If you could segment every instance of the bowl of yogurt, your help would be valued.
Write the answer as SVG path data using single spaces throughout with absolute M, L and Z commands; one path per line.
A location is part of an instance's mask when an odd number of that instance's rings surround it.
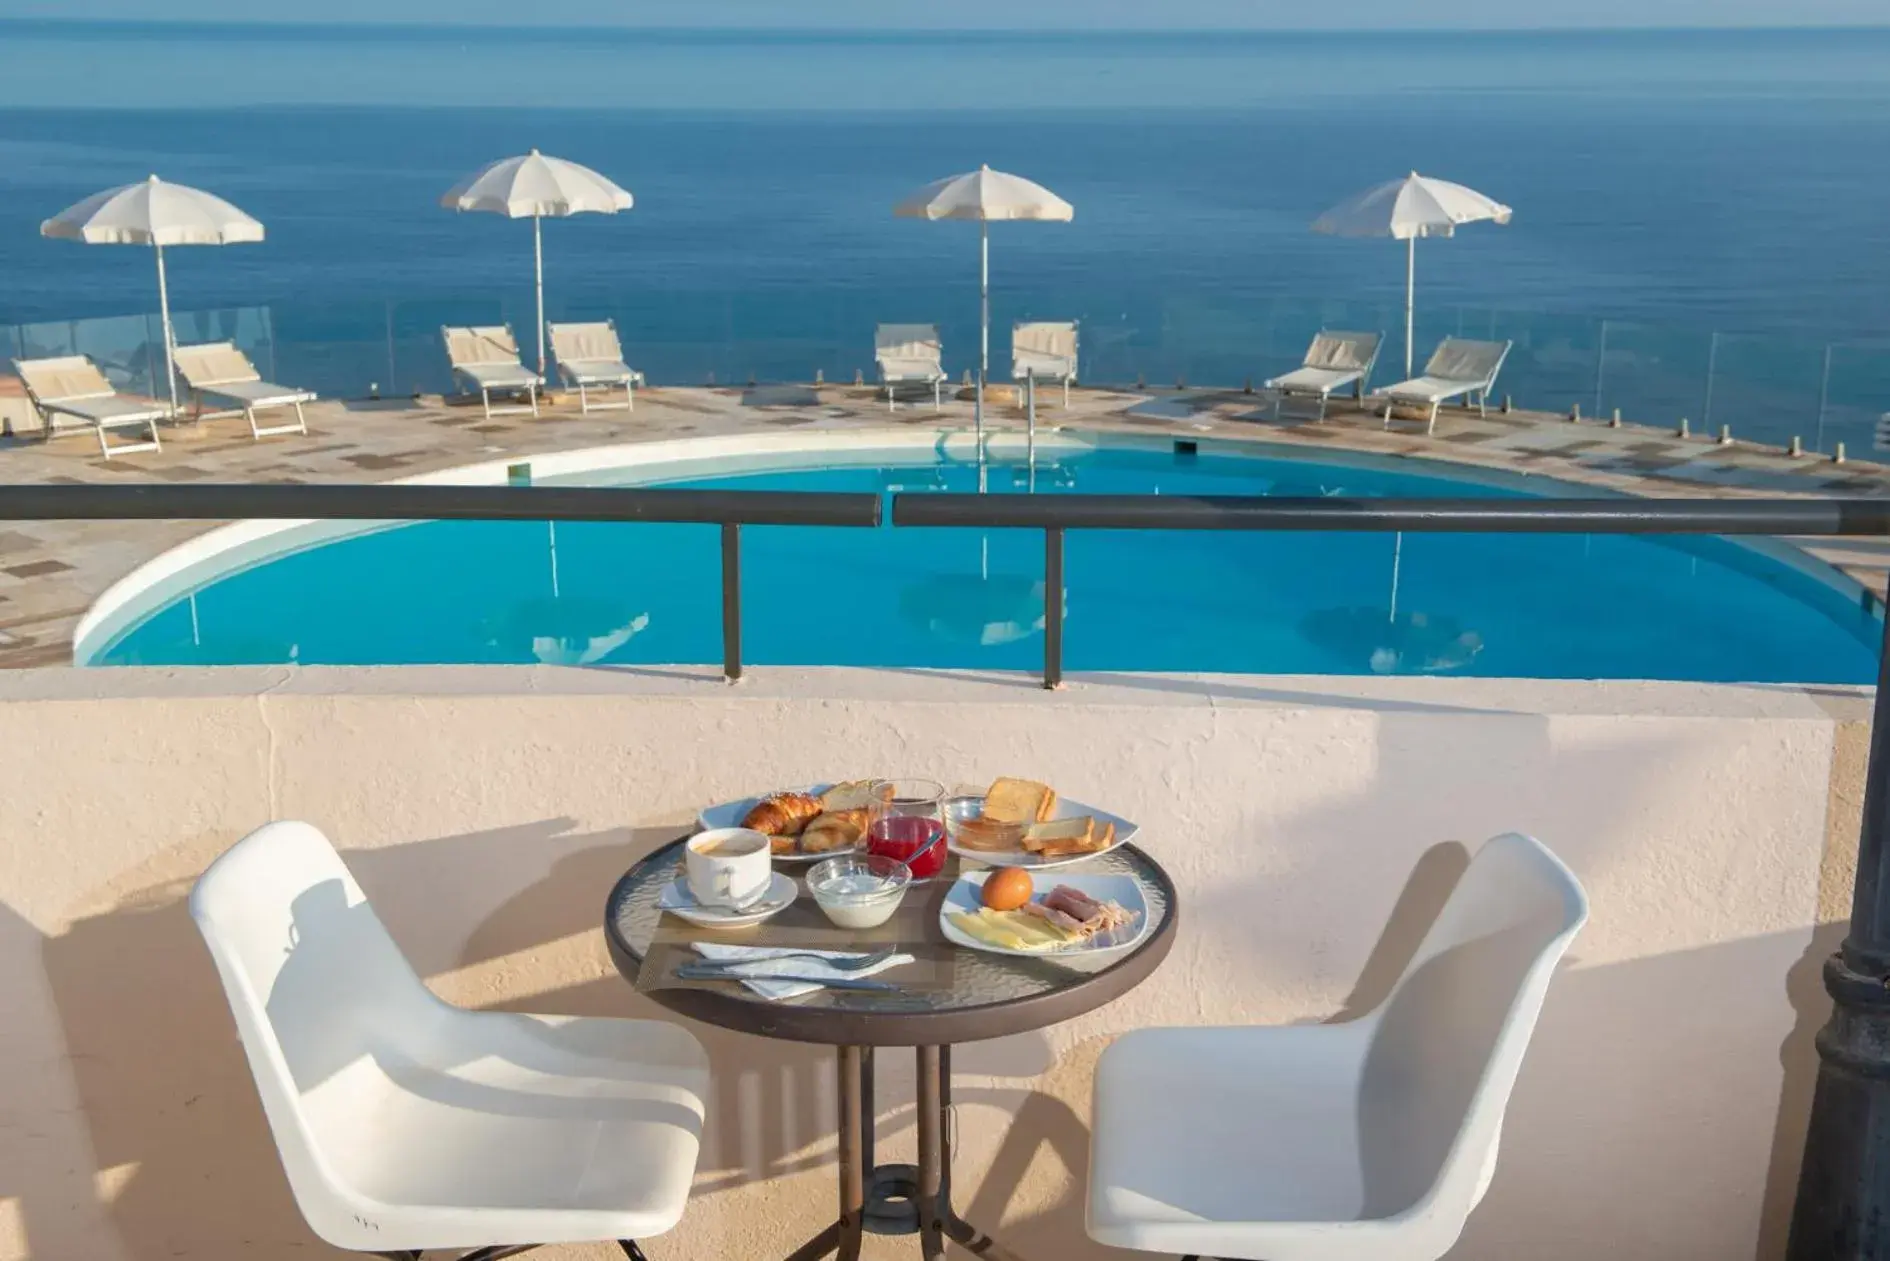
M 850 853 L 826 860 L 809 870 L 805 884 L 819 907 L 832 923 L 843 929 L 871 929 L 886 923 L 898 908 L 912 878 L 911 870 L 899 860 L 862 853 Z

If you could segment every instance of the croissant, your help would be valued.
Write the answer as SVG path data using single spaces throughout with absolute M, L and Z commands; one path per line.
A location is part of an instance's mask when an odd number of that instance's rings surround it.
M 802 853 L 820 853 L 857 846 L 868 825 L 868 811 L 864 809 L 843 811 L 830 811 L 821 815 L 808 825 L 801 835 L 799 846 Z
M 819 802 L 807 794 L 795 792 L 775 793 L 759 802 L 744 817 L 741 826 L 763 832 L 772 836 L 797 836 L 806 824 L 822 812 Z

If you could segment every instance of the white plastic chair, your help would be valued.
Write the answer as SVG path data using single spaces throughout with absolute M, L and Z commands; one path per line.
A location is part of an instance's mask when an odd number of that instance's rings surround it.
M 253 833 L 212 864 L 192 891 L 190 908 L 215 960 L 296 1202 L 312 1231 L 334 1247 L 417 1260 L 421 1249 L 477 1249 L 468 1256 L 488 1258 L 547 1243 L 617 1240 L 631 1257 L 641 1257 L 633 1241 L 665 1232 L 679 1221 L 693 1177 L 709 1079 L 705 1054 L 691 1033 L 667 1023 L 465 1011 L 437 999 L 415 975 L 326 838 L 306 822 L 276 822 Z
M 1554 968 L 1587 917 L 1586 896 L 1570 871 L 1539 842 L 1513 833 L 1492 840 L 1476 855 L 1391 994 L 1377 1009 L 1349 1023 L 1273 1027 L 1146 1030 L 1125 1035 L 1102 1056 L 1096 1075 L 1087 1232 L 1101 1243 L 1147 1251 L 1270 1261 L 1435 1261 L 1452 1246 L 1494 1174 L 1502 1117 Z

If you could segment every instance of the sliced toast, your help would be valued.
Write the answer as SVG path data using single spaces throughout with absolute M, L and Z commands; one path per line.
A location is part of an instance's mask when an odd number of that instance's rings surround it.
M 1056 808 L 1056 793 L 1048 786 L 1034 781 L 1003 777 L 996 780 L 986 793 L 983 816 L 996 822 L 1029 825 L 1050 819 Z
M 1100 822 L 1090 815 L 1035 824 L 1027 830 L 1021 845 L 1027 851 L 1046 858 L 1064 857 L 1076 854 L 1100 852 L 1114 843 L 1114 824 L 1109 822 Z

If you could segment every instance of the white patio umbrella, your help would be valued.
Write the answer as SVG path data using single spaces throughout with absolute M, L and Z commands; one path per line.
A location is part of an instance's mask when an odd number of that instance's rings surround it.
M 1329 210 L 1312 224 L 1315 231 L 1333 235 L 1357 237 L 1388 237 L 1407 241 L 1407 285 L 1405 341 L 1405 376 L 1412 375 L 1415 277 L 1415 243 L 1418 237 L 1452 236 L 1458 224 L 1485 220 L 1507 225 L 1512 215 L 1511 208 L 1465 186 L 1412 173 L 1406 177 L 1374 187 Z
M 976 220 L 980 225 L 980 295 L 981 327 L 979 368 L 975 390 L 974 419 L 980 450 L 982 446 L 982 417 L 985 381 L 988 373 L 989 311 L 989 269 L 988 224 L 993 221 L 1023 220 L 1068 222 L 1073 218 L 1073 206 L 1033 181 L 995 170 L 986 165 L 976 171 L 949 177 L 928 184 L 894 206 L 895 216 L 929 219 Z
M 633 195 L 595 171 L 574 162 L 543 155 L 535 148 L 528 154 L 495 161 L 458 183 L 441 198 L 441 206 L 454 210 L 497 213 L 510 218 L 530 217 L 533 222 L 538 370 L 542 377 L 546 368 L 546 345 L 541 218 L 564 217 L 582 213 L 614 214 L 633 207 Z
M 144 181 L 106 190 L 81 201 L 40 224 L 42 236 L 94 244 L 150 245 L 155 252 L 168 393 L 172 413 L 177 409 L 174 364 L 175 339 L 171 324 L 163 247 L 260 242 L 265 238 L 262 224 L 225 200 L 202 190 L 162 181 L 154 174 Z

